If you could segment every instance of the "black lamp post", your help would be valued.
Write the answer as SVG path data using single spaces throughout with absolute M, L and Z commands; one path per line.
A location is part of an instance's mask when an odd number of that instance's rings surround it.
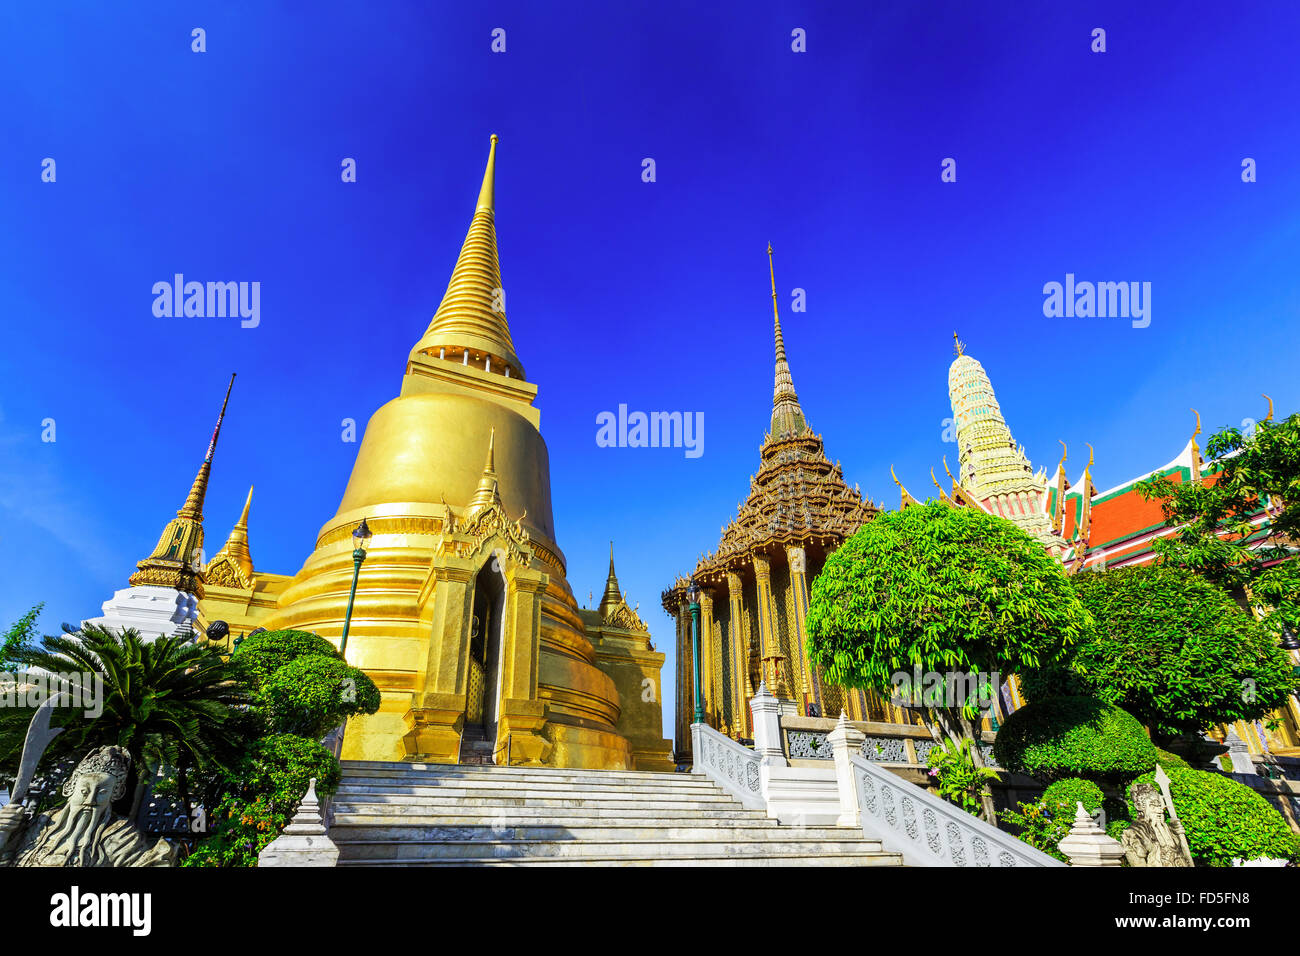
M 340 645 L 340 654 L 346 657 L 346 649 L 359 573 L 360 568 L 366 556 L 365 547 L 372 536 L 371 532 L 364 518 L 352 534 L 355 546 L 353 551 L 354 571 Z
M 686 591 L 691 616 L 694 681 L 694 723 L 704 723 L 704 718 L 701 691 L 701 671 L 699 639 L 700 605 L 699 601 L 700 589 L 693 581 Z

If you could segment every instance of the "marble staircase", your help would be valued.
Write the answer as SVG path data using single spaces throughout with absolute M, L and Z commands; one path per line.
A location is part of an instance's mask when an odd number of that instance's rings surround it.
M 902 858 L 865 837 L 860 828 L 782 826 L 760 811 L 747 809 L 705 776 L 686 774 L 344 761 L 342 783 L 333 799 L 330 837 L 339 847 L 339 866 L 506 866 L 527 865 L 709 866 L 899 866 Z

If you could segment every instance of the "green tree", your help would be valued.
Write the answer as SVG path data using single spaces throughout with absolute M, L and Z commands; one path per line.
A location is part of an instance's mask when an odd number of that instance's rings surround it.
M 168 754 L 199 771 L 232 766 L 249 738 L 249 722 L 239 709 L 251 701 L 239 676 L 216 651 L 171 636 L 146 642 L 133 628 L 119 631 L 88 624 L 78 634 L 43 638 L 41 647 L 21 649 L 13 653 L 14 663 L 55 673 L 78 675 L 83 688 L 92 688 L 95 676 L 102 680 L 102 713 L 96 716 L 84 710 L 56 709 L 55 722 L 65 729 L 52 743 L 46 760 L 62 755 L 79 757 L 94 747 L 111 744 L 124 747 L 132 758 L 132 777 L 118 810 L 133 813 L 149 776 Z M 32 709 L 10 708 L 0 715 L 0 766 L 16 766 Z
M 809 659 L 827 670 L 829 679 L 848 686 L 867 688 L 889 698 L 916 668 L 930 677 L 942 675 L 940 692 L 922 698 L 925 720 L 937 742 L 976 740 L 980 707 L 977 695 L 953 693 L 963 676 L 972 676 L 988 700 L 1005 677 L 1058 659 L 1070 645 L 1084 638 L 1092 623 L 1062 570 L 1041 545 L 1010 522 L 975 509 L 932 503 L 883 514 L 865 525 L 830 556 L 813 584 L 807 624 Z M 982 785 L 983 818 L 995 821 L 991 791 Z M 977 745 L 970 751 L 978 768 L 985 765 Z
M 1161 563 L 1078 575 L 1070 579 L 1083 604 L 1097 621 L 1089 638 L 1072 647 L 1068 661 L 1026 676 L 1021 684 L 1032 701 L 1052 693 L 1085 694 L 1119 706 L 1148 726 L 1154 739 L 1163 745 L 1179 735 L 1201 732 L 1218 723 L 1259 719 L 1282 705 L 1297 686 L 1290 661 L 1270 630 L 1247 613 L 1224 591 L 1188 568 Z
M 1203 483 L 1175 482 L 1167 475 L 1150 479 L 1137 486 L 1144 499 L 1160 501 L 1167 525 L 1180 528 L 1175 534 L 1156 540 L 1152 548 L 1167 561 L 1189 567 L 1231 593 L 1239 602 L 1262 601 L 1268 611 L 1281 611 L 1292 620 L 1300 619 L 1300 573 L 1293 570 L 1271 576 L 1290 586 L 1254 588 L 1271 563 L 1291 556 L 1284 545 L 1300 540 L 1300 511 L 1282 505 L 1300 500 L 1300 413 L 1283 420 L 1258 422 L 1249 435 L 1231 426 L 1211 436 L 1204 451 L 1211 462 L 1213 479 Z M 1269 510 L 1268 535 L 1261 541 L 1246 541 L 1256 530 L 1252 522 L 1264 506 Z
M 31 648 L 38 637 L 36 622 L 44 607 L 44 603 L 39 603 L 5 631 L 0 641 L 0 671 L 12 668 L 16 663 L 14 656 L 17 652 Z

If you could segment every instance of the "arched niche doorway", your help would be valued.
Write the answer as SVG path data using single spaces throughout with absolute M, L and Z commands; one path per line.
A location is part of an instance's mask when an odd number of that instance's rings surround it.
M 493 554 L 476 575 L 474 585 L 473 613 L 471 621 L 469 690 L 467 703 L 466 724 L 482 726 L 486 740 L 495 741 L 501 696 L 503 630 L 506 587 L 505 578 L 497 556 Z

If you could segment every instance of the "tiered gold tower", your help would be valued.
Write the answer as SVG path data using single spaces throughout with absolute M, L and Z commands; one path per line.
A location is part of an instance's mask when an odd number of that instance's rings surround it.
M 908 720 L 897 708 L 872 696 L 825 682 L 808 659 L 804 634 L 810 584 L 830 553 L 880 510 L 843 481 L 842 468 L 826 458 L 822 438 L 808 426 L 794 387 L 782 334 L 769 244 L 769 270 L 772 288 L 776 364 L 770 428 L 760 449 L 761 467 L 751 481 L 750 494 L 727 527 L 716 550 L 700 559 L 690 578 L 701 588 L 700 641 L 702 697 L 707 724 L 738 739 L 752 737 L 753 727 L 748 702 L 763 680 L 790 713 L 807 714 L 811 706 L 825 716 L 837 717 L 843 709 L 855 720 Z M 677 672 L 676 733 L 678 761 L 688 760 L 693 701 L 693 655 L 686 578 L 679 578 L 662 596 L 664 607 L 677 621 Z
M 527 381 L 507 325 L 494 222 L 496 139 L 494 135 L 476 209 L 442 302 L 408 358 L 399 395 L 371 417 L 337 514 L 320 529 L 315 548 L 262 627 L 305 629 L 336 640 L 340 635 L 353 569 L 351 533 L 364 518 L 374 535 L 360 573 L 347 650 L 349 661 L 367 671 L 384 693 L 379 713 L 351 721 L 344 740 L 345 759 L 457 761 L 464 732 L 480 726 L 498 750 L 497 761 L 585 768 L 670 770 L 669 742 L 662 738 L 659 672 L 665 657 L 654 651 L 644 624 L 598 611 L 581 611 L 573 598 L 553 527 L 547 447 L 538 429 L 537 386 Z

